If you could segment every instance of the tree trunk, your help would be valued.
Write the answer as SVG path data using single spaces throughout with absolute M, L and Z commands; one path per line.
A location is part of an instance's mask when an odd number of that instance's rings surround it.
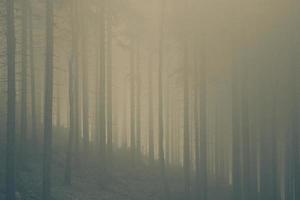
M 14 9 L 14 0 L 6 0 L 6 10 L 7 14 L 6 19 L 6 29 L 7 51 L 7 64 L 8 72 L 7 77 L 8 81 L 8 85 L 7 114 L 7 135 L 6 158 L 6 200 L 14 200 L 16 199 L 15 195 L 16 191 L 15 174 L 15 138 L 16 118 L 15 114 L 16 110 L 16 94 L 15 71 L 15 52 L 16 48 L 15 31 L 14 22 L 15 24 Z
M 60 122 L 61 121 L 60 116 L 61 115 L 60 112 L 60 87 L 61 87 L 58 80 L 59 80 L 59 76 L 58 74 L 56 79 L 57 81 L 56 96 L 56 127 L 59 131 L 60 125 L 61 127 Z
M 24 165 L 26 161 L 27 153 L 26 154 L 27 148 L 26 146 L 27 142 L 27 66 L 28 62 L 27 57 L 27 49 L 28 51 L 27 45 L 28 41 L 27 34 L 28 4 L 27 0 L 23 0 L 22 5 L 22 45 L 21 49 L 22 53 L 22 60 L 21 81 L 21 129 L 20 150 L 20 156 L 21 166 L 25 166 Z
M 239 130 L 240 123 L 239 118 L 240 120 L 239 111 L 239 100 L 238 93 L 239 95 L 238 89 L 239 83 L 237 75 L 237 70 L 235 66 L 233 66 L 232 69 L 232 141 L 233 139 L 232 146 L 232 168 L 233 196 L 233 200 L 240 200 L 241 198 L 241 179 L 240 158 L 240 128 Z
M 43 167 L 43 191 L 42 196 L 43 200 L 51 200 L 51 172 L 52 150 L 52 120 L 53 108 L 52 104 L 53 94 L 53 0 L 47 0 L 46 5 L 46 35 L 47 33 L 46 42 L 46 71 L 45 84 L 44 119 L 44 144 Z
M 75 139 L 74 150 L 74 157 L 76 164 L 77 168 L 79 165 L 79 158 L 80 138 L 80 129 L 79 122 L 80 124 L 79 99 L 79 62 L 78 64 L 79 48 L 78 36 L 79 28 L 78 19 L 79 11 L 78 13 L 79 7 L 78 9 L 79 4 L 78 0 L 73 0 L 73 4 L 72 7 L 73 9 L 72 20 L 74 20 L 72 25 L 72 39 L 74 55 L 73 54 L 74 74 L 74 82 L 75 88 L 74 95 L 74 116 L 75 114 L 74 121 L 74 135 Z
M 189 124 L 189 95 L 188 76 L 188 60 L 187 56 L 188 52 L 188 45 L 186 40 L 185 42 L 183 51 L 184 57 L 184 84 L 184 100 L 183 104 L 184 108 L 184 140 L 184 147 L 183 148 L 184 152 L 184 164 L 183 162 L 184 168 L 184 175 L 185 187 L 186 199 L 189 200 L 190 198 L 190 191 L 191 187 L 190 178 L 190 143 Z
M 32 142 L 33 146 L 36 146 L 37 144 L 37 130 L 36 103 L 36 87 L 35 68 L 34 52 L 33 35 L 33 27 L 32 22 L 33 18 L 32 9 L 32 4 L 29 4 L 28 8 L 29 24 L 29 41 L 30 55 L 30 59 L 31 79 L 31 103 L 32 127 Z
M 153 84 L 152 69 L 153 65 L 152 58 L 152 54 L 149 59 L 149 65 L 148 69 L 149 69 L 148 73 L 148 77 L 149 95 L 149 130 L 148 147 L 149 161 L 151 166 L 152 165 L 153 167 L 154 161 L 154 142 L 153 125 Z
M 87 2 L 82 1 L 81 4 L 82 13 L 81 20 L 81 46 L 82 50 L 81 54 L 81 60 L 82 80 L 82 109 L 83 114 L 82 118 L 83 122 L 83 154 L 85 159 L 87 159 L 89 150 L 89 100 L 88 96 L 89 96 L 88 90 L 89 83 L 88 85 L 89 79 L 88 68 L 86 60 L 87 54 L 86 41 L 87 33 L 86 35 L 87 30 L 86 23 L 87 23 L 85 15 L 86 15 L 86 6 Z
M 137 47 L 136 66 L 135 64 L 136 70 L 136 91 L 137 96 L 136 115 L 136 153 L 138 162 L 140 161 L 141 157 L 141 91 L 140 68 L 140 45 L 138 41 L 137 43 Z
M 111 3 L 108 0 L 107 7 L 107 151 L 109 163 L 110 165 L 112 164 L 113 154 L 113 140 L 112 113 L 112 89 L 113 91 L 112 82 L 112 23 Z
M 158 58 L 158 88 L 158 118 L 159 138 L 159 142 L 158 146 L 159 150 L 159 159 L 161 171 L 161 176 L 163 184 L 164 189 L 165 197 L 166 200 L 170 199 L 170 195 L 169 184 L 167 178 L 165 166 L 164 147 L 164 129 L 163 112 L 164 108 L 163 103 L 163 84 L 162 80 L 163 74 L 163 62 L 164 58 L 163 51 L 164 31 L 163 29 L 164 23 L 165 4 L 165 0 L 162 0 L 161 8 L 160 25 L 159 41 Z
M 69 132 L 67 149 L 66 153 L 66 157 L 65 176 L 65 180 L 64 180 L 66 185 L 71 185 L 71 177 L 72 167 L 71 169 L 72 161 L 72 152 L 73 148 L 74 128 L 74 103 L 74 78 L 73 76 L 74 72 L 73 67 L 74 69 L 73 54 L 71 58 L 70 57 L 69 68 L 69 113 L 70 125 Z
M 105 56 L 106 58 L 105 39 L 105 8 L 106 2 L 107 1 L 103 0 L 100 3 L 100 9 L 99 18 L 100 22 L 99 26 L 100 48 L 100 56 L 99 54 L 100 60 L 100 75 L 99 79 L 100 83 L 99 92 L 99 118 L 100 144 L 100 157 L 102 164 L 101 169 L 106 170 L 106 139 L 106 108 L 105 110 L 106 102 L 106 96 L 105 98 L 106 92 L 106 63 Z
M 130 139 L 130 144 L 132 161 L 132 165 L 135 165 L 136 143 L 135 145 L 136 136 L 136 132 L 135 109 L 135 72 L 134 59 L 135 55 L 134 50 L 134 43 L 135 42 L 131 41 L 130 60 L 130 130 L 131 134 Z
M 198 87 L 200 86 L 199 82 L 199 78 L 198 78 L 200 74 L 198 69 L 199 67 L 197 58 L 195 58 L 195 62 L 194 81 L 194 119 L 195 139 L 195 165 L 196 193 L 197 198 L 200 198 L 201 193 L 200 192 L 200 186 L 201 188 L 200 181 L 200 140 L 199 121 L 199 96 Z M 194 55 L 198 57 L 198 55 L 196 54 Z M 197 52 L 197 49 L 194 50 Z

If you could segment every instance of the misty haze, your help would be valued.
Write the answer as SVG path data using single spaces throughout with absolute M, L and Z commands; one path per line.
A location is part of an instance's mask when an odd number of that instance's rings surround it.
M 0 200 L 300 200 L 300 4 L 299 0 L 0 0 Z

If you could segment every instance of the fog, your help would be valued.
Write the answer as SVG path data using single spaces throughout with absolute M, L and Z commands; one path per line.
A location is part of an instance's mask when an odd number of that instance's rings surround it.
M 68 200 L 110 199 L 217 200 L 300 200 L 299 120 L 300 64 L 300 3 L 295 0 L 254 0 L 250 1 L 230 0 L 68 0 L 0 0 L 0 189 L 0 199 L 14 200 L 18 199 Z

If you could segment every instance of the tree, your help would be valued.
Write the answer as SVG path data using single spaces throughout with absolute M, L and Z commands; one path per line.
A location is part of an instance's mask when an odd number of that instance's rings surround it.
M 189 69 L 188 64 L 188 43 L 187 39 L 184 39 L 183 50 L 184 76 L 184 89 L 183 87 L 184 93 L 184 98 L 183 102 L 184 110 L 183 118 L 184 122 L 184 142 L 183 146 L 184 156 L 184 172 L 185 190 L 185 194 L 187 199 L 189 200 L 190 198 L 190 189 L 191 185 L 190 180 L 190 143 L 189 122 L 189 84 L 188 73 Z
M 22 4 L 22 56 L 22 63 L 21 90 L 21 129 L 22 131 L 20 149 L 20 159 L 23 166 L 25 164 L 26 156 L 26 152 L 27 146 L 26 148 L 27 140 L 27 67 L 28 63 L 27 54 L 28 50 L 27 46 L 28 42 L 27 34 L 28 30 L 27 31 L 28 7 L 28 1 L 24 0 Z
M 158 56 L 158 117 L 159 139 L 158 143 L 159 153 L 159 160 L 160 164 L 161 176 L 163 183 L 164 191 L 166 200 L 170 199 L 170 192 L 166 172 L 164 152 L 164 129 L 163 112 L 164 108 L 163 103 L 163 68 L 164 54 L 163 48 L 164 36 L 164 32 L 163 28 L 164 26 L 165 4 L 165 0 L 162 0 L 161 7 L 160 19 L 159 32 Z
M 134 42 L 132 41 L 131 40 L 130 59 L 130 134 L 130 145 L 131 151 L 132 163 L 134 166 L 135 162 L 136 146 L 135 142 L 136 140 L 136 130 L 135 109 L 135 80 L 134 82 L 135 74 L 135 68 L 134 64 L 135 64 L 134 60 L 135 54 Z
M 141 77 L 140 68 L 140 43 L 138 40 L 137 44 L 136 51 L 136 65 L 135 63 L 136 71 L 136 102 L 137 100 L 136 109 L 136 155 L 139 162 L 141 158 L 141 118 L 141 84 L 140 75 Z
M 240 155 L 240 142 L 239 117 L 240 119 L 239 113 L 239 109 L 238 98 L 239 100 L 238 93 L 239 95 L 238 88 L 239 82 L 237 76 L 236 67 L 233 63 L 232 70 L 232 141 L 233 139 L 232 146 L 232 161 L 233 185 L 233 199 L 236 200 L 240 200 L 241 198 L 241 182 Z
M 52 121 L 53 107 L 52 103 L 53 95 L 53 0 L 47 0 L 46 5 L 46 35 L 47 33 L 46 42 L 46 69 L 45 86 L 44 119 L 44 141 L 43 164 L 43 192 L 42 196 L 43 200 L 51 200 L 51 172 L 52 150 Z
M 16 119 L 15 115 L 16 107 L 16 96 L 15 73 L 15 52 L 16 46 L 14 22 L 15 24 L 14 9 L 14 0 L 7 0 L 6 3 L 7 16 L 6 19 L 6 25 L 7 55 L 7 64 L 8 72 L 7 76 L 8 84 L 8 88 L 7 111 L 7 135 L 6 158 L 6 200 L 14 200 L 16 199 L 15 195 L 16 191 L 15 178 L 15 137 L 16 125 L 15 123 Z
M 74 70 L 73 71 L 74 65 L 74 61 L 72 56 L 69 63 L 69 113 L 70 125 L 69 132 L 67 149 L 66 154 L 65 178 L 65 184 L 70 185 L 71 183 L 71 177 L 72 167 L 71 169 L 72 161 L 72 150 L 73 146 L 74 130 L 74 106 L 75 106 L 74 103 Z
M 195 141 L 195 175 L 197 192 L 196 193 L 197 197 L 200 198 L 201 193 L 199 189 L 201 187 L 200 182 L 200 140 L 199 121 L 199 93 L 198 89 L 199 85 L 199 63 L 197 59 L 195 58 L 196 62 L 195 60 L 194 80 L 194 117 Z M 198 50 L 196 46 L 195 48 L 195 56 L 199 56 L 197 54 Z
M 78 105 L 76 105 L 77 93 L 78 89 L 76 87 L 76 82 L 77 84 L 76 77 L 77 79 L 76 74 L 78 73 L 76 65 L 77 65 L 77 59 L 78 41 L 77 28 L 78 28 L 76 20 L 77 14 L 77 0 L 73 0 L 71 3 L 71 29 L 72 33 L 71 50 L 71 55 L 72 53 L 69 63 L 69 96 L 69 126 L 70 124 L 68 139 L 67 149 L 66 153 L 66 157 L 65 172 L 64 181 L 66 185 L 70 185 L 71 184 L 72 176 L 72 166 L 73 154 L 79 152 L 73 152 L 74 136 L 78 136 L 76 134 L 76 124 L 77 120 L 76 115 L 76 109 Z
M 108 1 L 107 6 L 107 24 L 106 22 L 107 30 L 107 152 L 110 166 L 112 164 L 113 154 L 113 141 L 112 114 L 112 89 L 113 91 L 112 82 L 112 17 L 113 19 L 112 12 L 112 8 L 111 1 Z
M 148 75 L 149 98 L 149 106 L 148 110 L 149 116 L 149 128 L 148 149 L 150 165 L 153 165 L 154 163 L 154 143 L 153 118 L 153 80 L 153 74 L 152 76 L 153 70 L 153 57 L 151 54 L 149 57 L 149 63 L 148 70 L 149 68 Z
M 37 125 L 36 106 L 36 85 L 35 66 L 34 54 L 33 41 L 34 43 L 33 36 L 33 27 L 32 23 L 33 17 L 32 8 L 32 4 L 31 2 L 28 6 L 28 12 L 29 20 L 28 18 L 29 34 L 29 40 L 30 58 L 30 62 L 31 82 L 31 109 L 32 120 L 32 142 L 34 146 L 37 145 Z
M 105 99 L 106 91 L 106 56 L 105 39 L 106 41 L 105 32 L 105 21 L 106 17 L 105 12 L 106 1 L 105 0 L 101 0 L 100 2 L 99 15 L 99 41 L 100 39 L 99 48 L 100 70 L 99 85 L 100 83 L 99 90 L 99 120 L 100 150 L 100 155 L 102 163 L 102 167 L 105 171 L 106 167 L 106 161 L 107 157 L 106 152 L 106 139 L 107 141 L 106 132 L 106 108 L 105 110 L 106 102 L 106 97 Z
M 87 10 L 86 6 L 87 2 L 86 1 L 82 1 L 80 5 L 81 5 L 82 12 L 81 23 L 81 44 L 82 52 L 81 59 L 82 67 L 81 65 L 83 79 L 82 80 L 82 107 L 83 111 L 82 115 L 83 125 L 83 153 L 85 158 L 87 158 L 89 149 L 89 106 L 88 81 L 89 79 L 88 68 L 86 60 L 87 55 L 86 40 L 87 36 L 86 31 L 87 33 L 87 28 L 86 23 L 87 23 L 85 10 L 86 11 Z

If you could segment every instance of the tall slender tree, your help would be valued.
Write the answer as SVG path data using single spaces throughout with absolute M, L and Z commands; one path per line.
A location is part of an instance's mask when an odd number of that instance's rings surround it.
M 241 198 L 241 178 L 240 159 L 240 134 L 239 123 L 240 125 L 239 118 L 239 106 L 238 87 L 239 83 L 237 75 L 237 69 L 235 65 L 236 64 L 233 64 L 232 69 L 232 141 L 233 139 L 232 146 L 232 169 L 233 195 L 233 199 L 236 200 L 240 200 Z
M 15 53 L 16 49 L 15 30 L 14 4 L 14 0 L 6 0 L 6 9 L 7 13 L 6 20 L 6 29 L 7 51 L 7 65 L 8 71 L 7 76 L 8 84 L 7 115 L 7 135 L 6 158 L 6 200 L 16 200 L 15 192 L 16 194 L 15 171 L 15 146 L 16 148 L 15 142 L 16 118 L 15 114 L 16 110 L 16 94 L 15 71 Z
M 47 33 L 46 42 L 46 65 L 45 90 L 44 113 L 44 135 L 43 170 L 43 191 L 42 196 L 43 200 L 51 200 L 51 172 L 52 150 L 52 121 L 53 107 L 52 103 L 53 97 L 53 3 L 55 3 L 51 0 L 46 0 L 46 35 Z
M 149 160 L 151 165 L 153 165 L 154 161 L 154 139 L 153 120 L 153 82 L 153 74 L 152 76 L 153 70 L 153 57 L 151 54 L 149 57 L 148 76 L 149 98 L 149 107 L 148 111 L 149 115 L 149 129 L 148 142 L 148 146 Z
M 28 2 L 29 1 L 26 0 L 22 1 L 22 51 L 22 67 L 21 86 L 21 129 L 22 131 L 20 143 L 20 159 L 23 166 L 25 163 L 27 146 L 26 148 L 27 140 L 27 71 L 28 61 L 27 57 L 28 47 L 28 39 L 27 35 L 28 31 L 27 27 L 28 11 Z
M 134 63 L 135 54 L 134 41 L 131 41 L 130 58 L 130 134 L 130 145 L 131 151 L 132 163 L 134 166 L 135 162 L 136 146 L 136 131 L 135 104 L 135 62 Z
M 197 60 L 198 56 L 197 54 L 198 50 L 196 46 L 194 50 L 195 52 L 195 61 L 194 80 L 194 117 L 195 141 L 195 172 L 196 192 L 197 190 L 196 194 L 199 199 L 201 194 L 200 189 L 200 140 L 199 121 L 199 93 L 198 89 L 199 85 L 199 61 Z
M 113 91 L 112 82 L 112 18 L 112 8 L 111 1 L 108 1 L 107 4 L 106 8 L 107 18 L 106 22 L 107 30 L 107 150 L 109 162 L 109 164 L 112 164 L 113 154 L 112 156 L 113 150 L 113 135 L 112 120 L 113 122 L 112 115 L 112 100 L 113 102 L 112 95 L 112 89 Z
M 37 143 L 37 123 L 36 104 L 36 73 L 35 66 L 34 47 L 33 28 L 33 20 L 32 3 L 30 2 L 28 6 L 28 16 L 29 36 L 29 40 L 30 58 L 30 62 L 31 82 L 31 110 L 32 132 L 32 142 L 36 147 Z
M 103 169 L 105 170 L 106 168 L 106 159 L 107 161 L 106 154 L 106 142 L 107 138 L 106 131 L 107 127 L 106 126 L 106 108 L 105 110 L 106 104 L 106 52 L 105 43 L 106 39 L 105 34 L 105 29 L 106 13 L 105 15 L 106 0 L 102 0 L 100 1 L 99 16 L 99 34 L 100 44 L 99 42 L 100 47 L 99 48 L 100 70 L 99 85 L 100 83 L 99 90 L 99 120 L 100 149 L 100 153 L 102 164 Z
M 163 112 L 164 108 L 163 101 L 163 71 L 164 51 L 163 47 L 164 39 L 164 20 L 166 1 L 162 0 L 161 5 L 160 18 L 159 29 L 159 33 L 158 54 L 158 124 L 159 134 L 158 139 L 159 137 L 158 143 L 160 168 L 161 172 L 161 176 L 163 183 L 165 198 L 166 200 L 171 198 L 170 197 L 170 191 L 166 173 L 164 145 L 164 125 Z
M 138 40 L 137 44 L 136 51 L 136 66 L 135 64 L 136 70 L 136 99 L 137 103 L 136 108 L 136 155 L 139 162 L 141 158 L 141 118 L 141 83 L 140 74 L 141 76 L 140 69 L 140 43 Z
M 184 86 L 183 91 L 184 89 L 183 98 L 184 98 L 183 103 L 184 111 L 183 109 L 184 114 L 183 118 L 184 122 L 184 136 L 183 140 L 184 161 L 183 166 L 184 164 L 184 172 L 185 190 L 185 194 L 187 199 L 189 200 L 190 198 L 190 191 L 191 187 L 190 176 L 190 144 L 189 115 L 189 82 L 188 73 L 189 69 L 188 64 L 188 43 L 187 39 L 184 39 L 183 50 L 184 70 L 183 74 L 184 78 Z
M 69 68 L 69 115 L 70 127 L 69 129 L 68 142 L 66 154 L 66 158 L 65 175 L 64 180 L 66 185 L 70 185 L 71 184 L 72 166 L 71 168 L 72 162 L 72 158 L 73 158 L 72 154 L 74 137 L 74 105 L 74 72 L 73 67 L 74 69 L 74 65 L 73 54 L 71 58 L 70 57 Z
M 86 59 L 87 57 L 87 50 L 86 43 L 87 33 L 86 35 L 87 30 L 87 26 L 86 11 L 88 6 L 88 2 L 86 1 L 81 1 L 82 16 L 81 17 L 81 62 L 82 78 L 83 76 L 82 83 L 82 106 L 83 136 L 83 153 L 85 158 L 87 158 L 89 149 L 89 97 L 88 88 L 89 82 L 89 76 L 88 72 L 89 70 Z

